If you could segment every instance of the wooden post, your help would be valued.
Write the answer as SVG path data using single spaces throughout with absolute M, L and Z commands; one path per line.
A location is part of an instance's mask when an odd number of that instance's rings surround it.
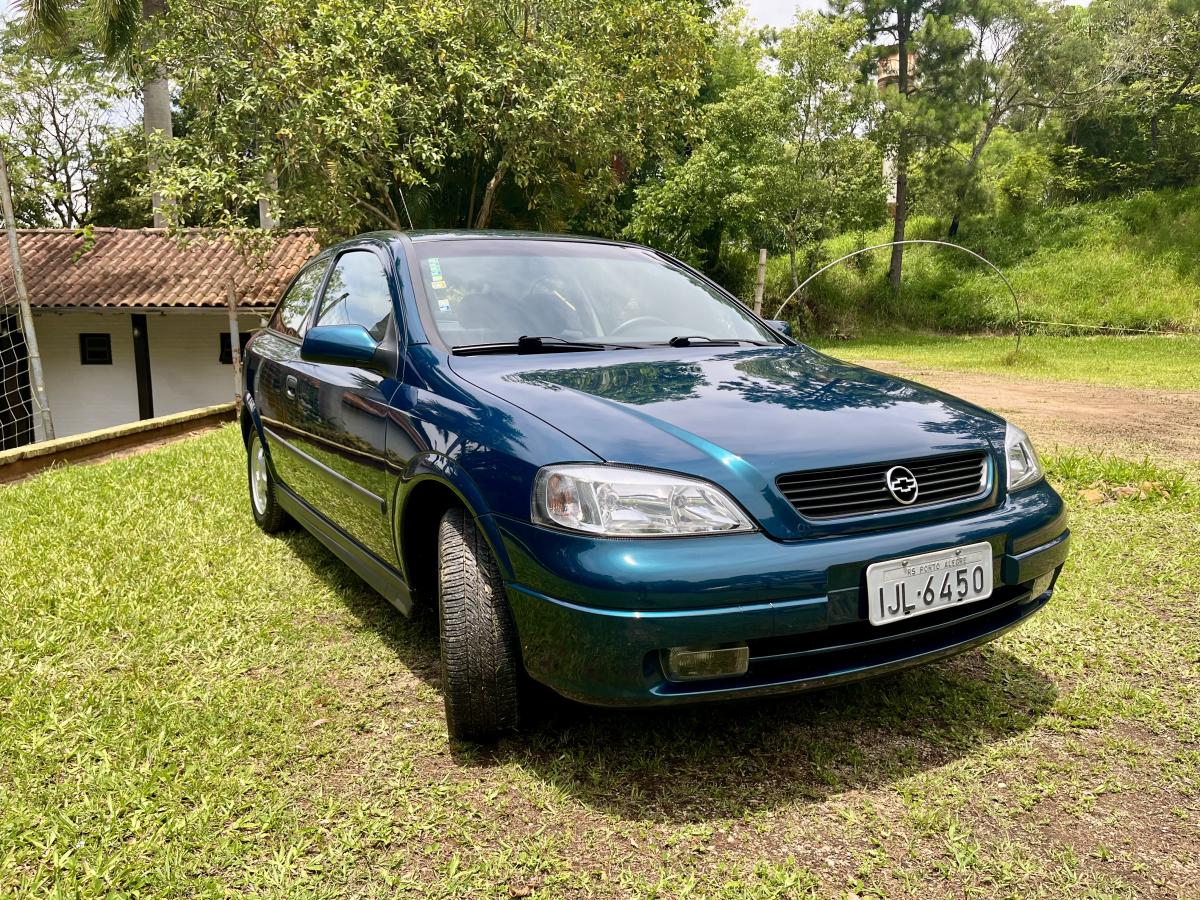
M 14 279 L 33 390 L 42 421 L 42 440 L 53 440 L 55 436 L 52 418 L 46 395 L 43 372 L 26 285 L 24 279 L 6 161 L 2 151 L 0 151 L 0 206 L 3 212 L 3 220 L 7 233 Z
M 765 279 L 767 259 L 767 252 L 766 248 L 761 248 L 759 252 L 759 256 L 754 297 L 754 310 L 755 314 L 761 316 L 762 312 L 762 302 L 765 285 Z
M 227 299 L 229 310 L 230 340 L 231 358 L 234 376 L 234 406 L 240 410 L 242 401 L 242 384 L 240 342 L 240 331 L 237 314 L 237 298 L 235 285 L 232 277 L 230 276 L 227 287 Z

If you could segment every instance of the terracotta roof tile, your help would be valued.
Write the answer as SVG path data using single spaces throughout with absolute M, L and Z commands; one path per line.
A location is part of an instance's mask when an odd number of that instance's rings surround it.
M 93 246 L 83 253 L 84 239 L 74 231 L 62 229 L 18 229 L 18 239 L 31 305 L 38 308 L 225 308 L 229 275 L 233 276 L 240 307 L 272 307 L 303 263 L 321 249 L 311 229 L 279 233 L 261 259 L 217 230 L 187 229 L 173 235 L 161 229 L 95 228 Z M 0 280 L 11 282 L 11 265 L 7 252 L 0 254 Z

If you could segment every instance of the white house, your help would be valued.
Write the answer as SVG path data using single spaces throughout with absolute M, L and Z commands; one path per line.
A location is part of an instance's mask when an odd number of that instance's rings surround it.
M 243 247 L 222 232 L 197 229 L 172 234 L 160 229 L 95 228 L 90 239 L 68 229 L 19 229 L 18 238 L 55 432 L 59 437 L 233 400 L 234 386 L 230 344 L 229 293 L 235 292 L 239 340 L 244 344 L 303 263 L 320 249 L 311 231 L 277 233 L 260 253 Z M 0 412 L 6 448 L 40 438 L 40 426 L 14 404 L 9 393 Z M 25 362 L 17 351 L 4 357 L 0 381 L 28 392 Z M 0 259 L 0 282 L 13 283 L 6 253 Z M 16 329 L 15 316 L 0 324 L 0 328 Z

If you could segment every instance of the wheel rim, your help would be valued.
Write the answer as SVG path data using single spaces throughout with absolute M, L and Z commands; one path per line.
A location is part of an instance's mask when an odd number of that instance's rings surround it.
M 252 500 L 256 512 L 260 515 L 265 514 L 267 505 L 268 473 L 265 451 L 260 441 L 256 438 L 253 442 L 251 450 L 251 471 L 250 476 Z

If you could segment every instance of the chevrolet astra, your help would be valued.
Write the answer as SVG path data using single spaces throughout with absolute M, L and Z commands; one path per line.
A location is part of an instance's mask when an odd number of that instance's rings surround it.
M 612 706 L 662 705 L 787 693 L 888 674 L 980 645 L 1024 621 L 1048 603 L 1069 549 L 1066 515 L 1025 432 L 993 413 L 918 384 L 838 361 L 789 338 L 785 323 L 765 321 L 712 281 L 671 257 L 637 245 L 573 237 L 507 233 L 410 232 L 365 235 L 328 248 L 299 271 L 268 322 L 246 346 L 242 417 L 252 515 L 267 533 L 298 522 L 402 612 L 427 609 L 439 622 L 443 694 L 449 733 L 457 739 L 487 740 L 519 724 L 530 679 L 574 700 Z

